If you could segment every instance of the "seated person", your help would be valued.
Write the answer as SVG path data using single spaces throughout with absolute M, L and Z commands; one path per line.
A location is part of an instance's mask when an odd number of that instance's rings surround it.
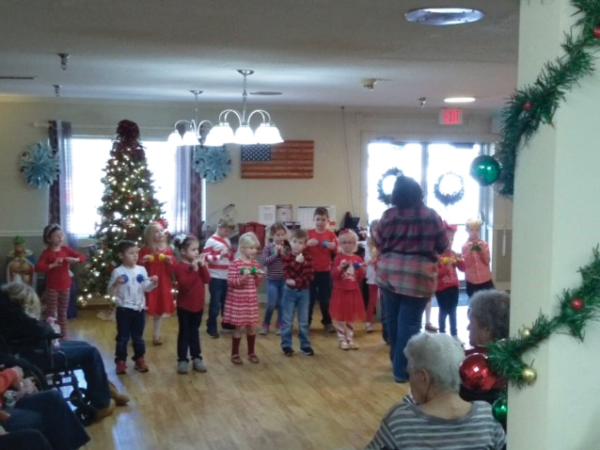
M 23 450 L 52 450 L 51 446 L 41 432 L 32 429 L 28 430 L 16 431 L 8 433 L 0 426 L 0 450 L 12 450 L 16 449 Z
M 469 310 L 469 341 L 473 349 L 466 351 L 467 355 L 474 353 L 487 353 L 486 345 L 501 339 L 507 338 L 509 334 L 509 324 L 510 300 L 509 295 L 505 292 L 497 290 L 486 290 L 475 293 L 470 301 Z M 495 389 L 485 392 L 474 392 L 461 384 L 460 394 L 461 398 L 467 401 L 483 400 L 491 404 L 497 399 L 503 389 Z
M 396 404 L 383 418 L 379 429 L 366 450 L 429 448 L 440 450 L 450 449 L 473 450 L 488 449 L 493 450 L 502 449 L 505 443 L 505 434 L 499 423 L 494 420 L 489 403 L 477 401 L 472 403 L 463 401 L 458 394 L 460 384 L 459 367 L 464 357 L 464 352 L 460 344 L 450 336 L 443 334 L 422 333 L 411 337 L 404 351 L 408 361 L 409 380 L 412 396 L 408 401 Z
M 0 436 L 0 448 L 20 449 L 25 447 L 8 446 L 11 440 L 17 439 L 17 443 L 19 436 L 15 432 L 30 430 L 36 430 L 42 433 L 53 450 L 72 450 L 79 449 L 91 439 L 59 391 L 54 389 L 35 393 L 24 393 L 23 372 L 18 366 L 0 371 L 0 396 L 4 396 L 5 392 L 11 388 L 16 388 L 16 403 L 12 406 L 1 405 L 0 424 L 8 433 L 7 438 L 3 440 L 4 436 Z M 45 447 L 35 447 L 41 449 Z
M 39 320 L 39 299 L 33 288 L 22 283 L 9 283 L 2 287 L 0 294 L 0 335 L 8 341 L 23 338 L 41 338 L 48 335 L 52 330 L 49 325 Z M 87 394 L 91 403 L 97 410 L 97 421 L 113 413 L 115 404 L 122 406 L 127 404 L 129 400 L 127 396 L 119 393 L 114 385 L 108 381 L 102 358 L 98 350 L 86 342 L 80 341 L 62 341 L 58 350 L 65 354 L 70 363 L 80 366 L 84 374 L 87 384 Z M 27 312 L 35 317 L 30 316 Z

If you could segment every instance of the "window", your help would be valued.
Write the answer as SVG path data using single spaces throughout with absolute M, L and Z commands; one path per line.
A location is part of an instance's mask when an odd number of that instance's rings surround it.
M 72 177 L 71 207 L 68 219 L 69 231 L 79 237 L 86 237 L 94 233 L 94 225 L 100 219 L 96 209 L 101 205 L 101 199 L 105 186 L 100 180 L 105 176 L 104 169 L 109 159 L 112 146 L 112 141 L 108 139 L 72 139 L 70 157 Z M 164 204 L 165 217 L 170 224 L 177 224 L 175 208 L 176 200 L 177 149 L 164 142 L 143 141 L 146 152 L 146 157 L 149 169 L 153 174 L 154 185 L 157 199 Z

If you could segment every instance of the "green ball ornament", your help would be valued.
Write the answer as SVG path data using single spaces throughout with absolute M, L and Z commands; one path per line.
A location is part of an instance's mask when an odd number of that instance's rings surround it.
M 506 423 L 508 411 L 507 403 L 505 398 L 499 398 L 492 404 L 492 410 L 493 416 L 496 420 L 502 424 Z
M 470 169 L 470 174 L 481 186 L 489 186 L 498 180 L 501 171 L 501 167 L 498 161 L 490 155 L 480 155 L 473 160 Z

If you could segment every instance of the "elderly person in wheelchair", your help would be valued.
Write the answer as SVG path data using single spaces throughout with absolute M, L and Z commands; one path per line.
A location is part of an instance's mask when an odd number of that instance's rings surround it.
M 93 408 L 78 408 L 85 413 L 84 422 L 90 422 L 99 420 L 112 414 L 115 404 L 121 406 L 126 405 L 129 400 L 128 396 L 119 393 L 114 385 L 109 382 L 100 353 L 96 348 L 86 342 L 80 341 L 67 341 L 61 342 L 58 348 L 52 348 L 52 338 L 56 336 L 52 327 L 39 319 L 39 299 L 35 291 L 29 286 L 22 283 L 14 282 L 2 287 L 0 294 L 0 338 L 8 349 L 18 350 L 20 357 L 38 365 L 45 365 L 39 363 L 34 352 L 29 354 L 22 348 L 25 341 L 30 347 L 37 342 L 42 346 L 46 345 L 50 354 L 48 367 L 40 367 L 45 374 L 52 373 L 54 369 L 82 369 L 87 384 L 86 399 Z M 79 394 L 76 378 L 72 376 L 74 384 L 75 394 Z M 62 386 L 55 376 L 54 383 L 55 387 Z M 78 402 L 80 407 L 83 400 L 79 397 Z M 75 398 L 72 393 L 71 400 L 75 403 Z
M 435 334 L 423 333 L 414 336 L 410 339 L 404 351 L 408 361 L 409 380 L 412 396 L 405 397 L 405 401 L 397 404 L 383 417 L 378 431 L 368 446 L 366 450 L 384 450 L 422 448 L 474 450 L 478 449 L 501 450 L 505 443 L 505 434 L 501 426 L 492 416 L 491 407 L 488 403 L 480 401 L 469 403 L 459 398 L 459 388 L 460 384 L 459 367 L 464 358 L 464 351 L 456 340 L 445 334 Z

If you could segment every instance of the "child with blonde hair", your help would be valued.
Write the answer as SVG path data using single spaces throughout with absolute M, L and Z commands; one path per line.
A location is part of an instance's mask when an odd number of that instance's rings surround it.
M 269 331 L 271 319 L 274 311 L 277 310 L 277 316 L 276 335 L 281 334 L 282 320 L 282 300 L 285 283 L 284 274 L 284 257 L 289 251 L 289 245 L 286 241 L 288 229 L 282 222 L 276 222 L 270 228 L 270 242 L 264 248 L 262 257 L 262 261 L 266 269 L 267 283 L 267 305 L 262 326 L 259 334 L 263 335 L 267 335 Z
M 149 222 L 144 231 L 145 246 L 142 247 L 139 252 L 139 258 L 150 277 L 156 276 L 158 279 L 158 288 L 146 293 L 147 311 L 148 315 L 153 316 L 153 346 L 162 345 L 162 341 L 160 333 L 163 316 L 170 315 L 175 311 L 172 289 L 171 277 L 175 261 L 175 256 L 172 250 L 167 244 L 165 229 L 167 223 L 163 220 Z
M 232 246 L 229 238 L 234 231 L 236 226 L 234 220 L 228 217 L 222 217 L 217 224 L 217 232 L 208 238 L 204 245 L 203 251 L 210 275 L 209 290 L 210 298 L 208 319 L 206 323 L 208 336 L 214 339 L 220 338 L 217 326 L 217 321 L 219 314 L 223 314 L 228 288 L 228 271 L 232 258 Z M 226 330 L 226 322 L 222 322 L 222 327 Z
M 67 312 L 72 282 L 70 268 L 72 264 L 85 262 L 85 256 L 63 245 L 65 237 L 60 224 L 53 223 L 45 227 L 43 233 L 43 240 L 47 247 L 41 255 L 35 266 L 35 271 L 39 273 L 45 273 L 45 285 L 46 289 L 44 297 L 46 304 L 46 316 L 51 322 L 58 320 L 63 339 L 67 339 Z
M 488 243 L 480 238 L 482 221 L 479 219 L 469 219 L 466 223 L 466 229 L 469 236 L 468 241 L 462 246 L 462 255 L 465 265 L 466 289 L 470 299 L 477 291 L 484 290 L 494 289 L 491 272 L 489 267 L 490 261 L 490 253 Z
M 365 274 L 363 259 L 355 254 L 358 244 L 358 237 L 352 230 L 341 230 L 339 237 L 339 244 L 341 248 L 341 253 L 337 255 L 333 263 L 333 291 L 330 306 L 330 312 L 339 340 L 341 350 L 356 350 L 360 347 L 354 340 L 354 322 L 365 318 L 365 311 L 360 286 Z
M 259 322 L 257 288 L 263 277 L 263 272 L 255 259 L 260 243 L 256 235 L 250 231 L 240 236 L 238 250 L 235 258 L 228 268 L 228 288 L 223 317 L 224 322 L 232 324 L 236 327 L 233 335 L 231 361 L 238 366 L 243 363 L 239 353 L 242 333 L 246 331 L 248 350 L 248 358 L 251 363 L 259 363 L 259 359 L 255 353 L 256 326 Z

